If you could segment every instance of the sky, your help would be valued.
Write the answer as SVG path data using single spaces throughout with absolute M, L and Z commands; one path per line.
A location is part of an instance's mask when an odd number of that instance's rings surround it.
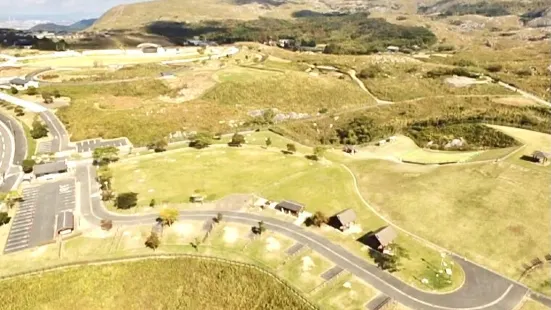
M 101 16 L 104 12 L 113 7 L 120 4 L 140 2 L 136 0 L 0 0 L 0 19 L 5 20 L 10 18 L 19 20 L 26 19 L 37 19 L 54 21 L 59 20 L 78 20 L 86 18 L 95 18 Z

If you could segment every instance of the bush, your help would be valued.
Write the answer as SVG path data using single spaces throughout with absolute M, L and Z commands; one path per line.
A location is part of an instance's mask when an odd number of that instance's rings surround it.
M 202 133 L 198 133 L 195 137 L 189 144 L 189 146 L 198 149 L 202 149 L 207 147 L 211 145 L 212 143 L 212 138 L 213 140 L 212 134 L 204 132 Z
M 45 104 L 49 104 L 53 103 L 53 99 L 51 94 L 48 92 L 43 92 L 42 95 L 43 101 Z
M 115 207 L 119 209 L 129 209 L 133 207 L 137 206 L 137 198 L 138 194 L 133 192 L 130 192 L 126 193 L 122 193 L 118 195 L 115 201 Z
M 36 163 L 34 160 L 30 159 L 25 159 L 22 164 L 22 169 L 24 173 L 31 173 L 33 170 L 33 168 Z
M 235 147 L 239 147 L 246 142 L 244 136 L 240 134 L 236 133 L 232 136 L 232 140 L 227 144 L 230 146 Z
M 455 47 L 451 45 L 440 45 L 436 47 L 436 51 L 438 52 L 442 52 L 451 51 L 455 50 Z
M 36 88 L 31 86 L 27 88 L 26 93 L 28 95 L 33 96 L 38 94 L 38 92 Z
M 517 76 L 522 77 L 531 76 L 532 74 L 532 72 L 530 68 L 522 68 L 524 69 L 519 69 L 514 72 Z
M 466 67 L 475 66 L 474 62 L 465 59 L 461 59 L 455 62 L 454 63 L 455 66 L 464 67 Z
M 11 219 L 8 215 L 8 213 L 6 212 L 0 212 L 0 226 L 7 224 Z
M 34 120 L 32 124 L 32 128 L 30 132 L 31 135 L 33 139 L 39 139 L 43 137 L 46 137 L 48 133 L 48 131 L 47 127 L 38 120 Z
M 371 65 L 366 68 L 362 69 L 359 74 L 359 77 L 363 79 L 372 78 L 374 78 L 381 74 L 384 71 L 377 65 Z
M 60 90 L 54 90 L 53 92 L 53 96 L 56 98 L 60 98 L 61 96 L 60 92 L 58 91 Z
M 405 16 L 398 16 L 397 15 L 396 20 L 399 21 L 407 20 L 407 17 Z
M 494 64 L 487 66 L 486 69 L 488 72 L 495 73 L 502 71 L 503 67 L 501 64 Z
M 10 89 L 10 93 L 14 95 L 18 94 L 19 91 L 14 87 L 12 86 Z

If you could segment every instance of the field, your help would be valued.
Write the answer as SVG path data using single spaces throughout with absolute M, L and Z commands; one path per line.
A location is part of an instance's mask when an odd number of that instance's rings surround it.
M 109 265 L 81 267 L 57 272 L 46 273 L 38 277 L 22 278 L 0 282 L 0 288 L 10 294 L 4 294 L 5 305 L 4 309 L 88 309 L 92 308 L 113 309 L 129 308 L 140 309 L 172 308 L 233 309 L 253 308 L 260 309 L 311 309 L 288 288 L 271 277 L 254 269 L 220 262 L 189 258 L 150 260 Z M 222 277 L 225 281 L 218 281 Z M 60 289 L 64 294 L 59 294 Z
M 504 162 L 493 164 L 473 164 L 461 166 L 431 167 L 397 164 L 381 161 L 367 161 L 350 163 L 351 168 L 357 176 L 362 194 L 375 206 L 389 218 L 406 229 L 513 278 L 519 277 L 522 271 L 521 264 L 526 263 L 537 257 L 543 258 L 550 246 L 548 238 L 541 237 L 548 235 L 550 218 L 547 211 L 549 203 L 548 184 L 549 168 L 519 159 L 523 155 L 530 155 L 534 149 L 548 149 L 550 145 L 550 136 L 521 129 L 495 127 L 511 135 L 527 145 Z
M 426 97 L 443 96 L 442 100 L 445 100 L 445 96 L 465 96 L 510 95 L 512 92 L 496 84 L 488 83 L 474 84 L 462 87 L 456 87 L 447 82 L 447 79 L 453 80 L 451 76 L 446 77 L 430 78 L 424 76 L 431 69 L 436 69 L 440 67 L 433 67 L 426 64 L 421 65 L 417 64 L 385 64 L 374 67 L 381 71 L 373 78 L 361 78 L 368 89 L 379 99 L 393 101 L 403 101 Z M 473 79 L 472 82 L 476 83 L 485 81 L 478 81 Z
M 134 56 L 128 55 L 96 55 L 80 56 L 66 57 L 44 58 L 32 59 L 24 61 L 27 66 L 36 68 L 39 67 L 57 67 L 80 68 L 89 68 L 113 65 L 123 65 L 134 64 L 151 63 L 172 60 L 188 59 L 197 57 L 197 55 L 184 54 L 182 55 L 159 55 L 155 54 L 149 55 L 138 55 Z
M 128 158 L 112 165 L 114 190 L 118 192 L 132 191 L 137 192 L 141 207 L 145 205 L 153 198 L 160 202 L 180 203 L 182 207 L 190 207 L 185 204 L 193 192 L 200 192 L 209 199 L 219 198 L 232 193 L 255 193 L 270 200 L 277 201 L 288 199 L 298 201 L 306 205 L 309 212 L 321 211 L 329 216 L 349 207 L 356 211 L 361 232 L 351 235 L 339 233 L 329 228 L 315 231 L 344 246 L 358 255 L 368 258 L 365 247 L 355 239 L 363 231 L 373 230 L 386 224 L 367 209 L 355 192 L 350 174 L 338 164 L 327 161 L 315 162 L 304 159 L 304 154 L 284 155 L 274 147 L 266 149 L 256 146 L 246 146 L 237 149 L 221 145 L 199 151 L 185 148 L 174 152 Z M 403 261 L 404 269 L 396 274 L 411 285 L 421 285 L 417 279 L 427 270 L 427 265 L 419 259 L 413 259 Z M 431 262 L 439 262 L 440 255 L 407 236 L 400 236 L 397 242 L 409 250 L 412 257 L 422 257 Z M 438 289 L 449 290 L 459 284 L 463 276 L 462 271 L 457 269 L 452 286 Z M 255 137 L 256 141 L 263 141 L 263 138 Z M 139 207 L 136 212 L 144 209 Z

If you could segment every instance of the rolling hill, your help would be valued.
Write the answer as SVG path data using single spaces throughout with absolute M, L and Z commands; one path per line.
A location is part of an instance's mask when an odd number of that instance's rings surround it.
M 39 24 L 29 29 L 32 31 L 38 31 L 61 32 L 63 31 L 68 32 L 75 32 L 83 30 L 91 26 L 97 19 L 84 19 L 72 24 L 67 26 L 65 25 L 60 25 L 52 23 Z
M 285 18 L 291 18 L 293 13 L 302 10 L 310 10 L 320 12 L 355 12 L 371 10 L 384 11 L 396 11 L 410 13 L 415 13 L 419 3 L 434 3 L 438 0 L 298 0 L 158 0 L 154 1 L 116 6 L 105 13 L 91 28 L 92 30 L 113 29 L 134 29 L 154 22 L 163 21 L 195 22 L 207 20 L 223 20 L 227 19 L 246 20 L 256 19 L 260 17 Z

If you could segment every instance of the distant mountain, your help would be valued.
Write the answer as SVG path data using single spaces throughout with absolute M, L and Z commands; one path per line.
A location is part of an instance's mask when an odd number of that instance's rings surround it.
M 53 23 L 49 23 L 39 24 L 29 29 L 29 30 L 33 31 L 37 31 L 60 32 L 75 32 L 83 30 L 91 26 L 98 19 L 84 19 L 70 25 L 60 25 Z

